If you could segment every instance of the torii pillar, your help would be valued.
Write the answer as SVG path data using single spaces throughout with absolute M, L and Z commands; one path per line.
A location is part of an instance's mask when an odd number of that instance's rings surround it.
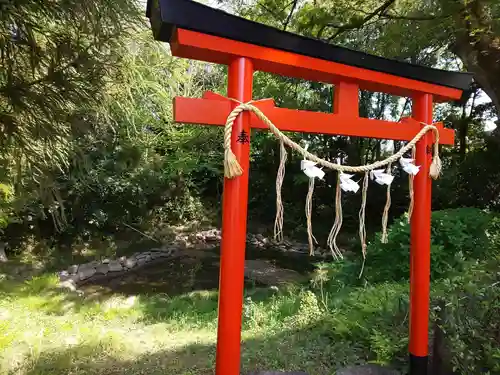
M 252 100 L 253 71 L 263 71 L 281 75 L 334 84 L 335 92 L 333 114 L 278 108 L 271 99 L 255 103 L 280 130 L 408 141 L 425 125 L 433 122 L 432 110 L 433 102 L 459 99 L 472 80 L 469 74 L 438 70 L 374 56 L 328 44 L 318 40 L 303 37 L 243 19 L 189 0 L 149 0 L 147 13 L 156 39 L 169 43 L 174 56 L 228 65 L 228 99 L 212 93 L 206 93 L 202 99 L 174 98 L 174 118 L 175 122 L 223 126 L 228 115 L 237 103 L 229 98 L 244 102 Z M 241 318 L 243 293 L 248 193 L 250 138 L 251 128 L 268 129 L 254 114 L 241 113 L 233 125 L 231 147 L 244 171 L 240 177 L 224 180 L 222 241 L 219 294 L 219 311 L 216 365 L 216 375 L 240 375 Z M 414 181 L 414 209 L 411 222 L 410 325 L 409 364 L 411 375 L 427 375 L 430 274 L 431 184 L 429 173 L 431 157 L 426 148 L 435 140 L 429 133 L 416 144 L 416 162 L 421 168 Z M 413 102 L 413 115 L 399 123 L 359 117 L 358 89 L 383 92 L 411 98 Z M 441 145 L 454 145 L 454 132 L 438 124 Z

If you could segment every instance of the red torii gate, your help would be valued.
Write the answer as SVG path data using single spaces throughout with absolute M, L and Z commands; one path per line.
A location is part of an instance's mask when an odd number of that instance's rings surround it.
M 432 124 L 433 101 L 458 100 L 471 81 L 470 74 L 444 71 L 387 59 L 331 45 L 318 40 L 303 37 L 237 17 L 189 0 L 148 0 L 147 15 L 150 19 L 155 39 L 169 43 L 174 56 L 228 65 L 228 98 L 208 92 L 200 99 L 178 97 L 174 99 L 174 118 L 175 122 L 211 125 L 224 125 L 228 115 L 237 104 L 233 99 L 244 103 L 252 100 L 252 83 L 254 71 L 262 71 L 309 80 L 335 84 L 333 114 L 276 108 L 272 99 L 254 103 L 281 130 L 409 141 L 422 129 L 422 123 Z M 233 125 L 232 149 L 244 171 L 242 176 L 224 180 L 221 260 L 216 371 L 216 375 L 236 375 L 240 373 L 241 316 L 244 278 L 250 142 L 236 142 L 243 131 L 250 135 L 250 128 L 268 129 L 255 115 L 245 112 L 238 117 Z M 431 188 L 429 173 L 431 156 L 426 146 L 433 144 L 433 136 L 428 133 L 416 145 L 416 164 L 422 166 L 414 181 L 414 209 L 411 222 L 410 287 L 410 375 L 426 375 L 428 358 L 428 325 L 430 278 Z M 382 92 L 409 97 L 413 100 L 413 118 L 408 118 L 399 123 L 359 117 L 358 89 Z M 439 131 L 441 144 L 450 145 L 454 144 L 454 131 L 437 124 Z

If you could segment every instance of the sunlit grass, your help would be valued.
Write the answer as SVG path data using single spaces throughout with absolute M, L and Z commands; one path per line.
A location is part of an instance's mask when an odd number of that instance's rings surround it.
M 161 294 L 139 295 L 99 294 L 99 290 L 81 295 L 58 290 L 56 274 L 45 274 L 24 282 L 5 281 L 0 284 L 0 374 L 33 375 L 86 374 L 138 374 L 197 375 L 212 374 L 215 358 L 217 315 L 217 293 L 213 291 L 197 291 L 175 296 Z M 251 289 L 245 292 L 242 331 L 242 366 L 246 371 L 263 369 L 284 370 L 306 370 L 312 375 L 334 374 L 337 367 L 369 359 L 384 361 L 390 360 L 394 353 L 385 353 L 387 346 L 399 348 L 394 342 L 404 330 L 404 316 L 394 318 L 394 307 L 397 303 L 397 297 L 406 287 L 387 286 L 387 293 L 378 290 L 346 291 L 345 300 L 332 300 L 328 307 L 313 293 L 300 287 L 278 290 L 269 288 Z M 390 328 L 393 322 L 401 325 Z M 383 332 L 386 327 L 394 332 Z

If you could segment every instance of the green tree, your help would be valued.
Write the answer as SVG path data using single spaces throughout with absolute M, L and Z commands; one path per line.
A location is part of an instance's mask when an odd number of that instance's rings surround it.
M 66 233 L 75 236 L 116 233 L 128 225 L 141 226 L 145 229 L 153 222 L 158 229 L 165 223 L 198 219 L 207 211 L 202 205 L 201 197 L 207 197 L 204 202 L 217 200 L 222 168 L 221 128 L 205 127 L 173 124 L 173 98 L 178 95 L 187 97 L 200 96 L 204 90 L 220 90 L 224 85 L 222 71 L 209 65 L 171 57 L 166 46 L 153 40 L 150 30 L 144 28 L 128 38 L 118 53 L 122 56 L 119 77 L 108 84 L 100 106 L 99 116 L 89 116 L 89 125 L 93 130 L 84 132 L 70 143 L 75 151 L 71 155 L 69 168 L 56 174 L 54 181 L 56 189 L 64 204 L 67 225 Z M 32 212 L 40 202 L 34 198 L 26 208 Z
M 135 0 L 91 0 L 87 1 L 65 0 L 61 1 L 41 0 L 9 0 L 0 2 L 0 180 L 13 185 L 16 196 L 26 194 L 37 197 L 43 202 L 52 206 L 51 210 L 56 221 L 64 221 L 64 213 L 61 199 L 52 177 L 55 170 L 63 171 L 68 168 L 70 156 L 73 151 L 73 139 L 90 130 L 90 123 L 97 124 L 94 120 L 98 112 L 93 110 L 103 99 L 106 85 L 118 74 L 122 57 L 119 52 L 127 34 L 140 24 L 141 20 Z

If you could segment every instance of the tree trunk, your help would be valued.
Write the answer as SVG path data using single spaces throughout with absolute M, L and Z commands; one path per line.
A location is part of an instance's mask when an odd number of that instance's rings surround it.
M 458 135 L 459 153 L 460 161 L 463 161 L 465 158 L 467 150 L 467 137 L 469 129 L 469 123 L 470 119 L 466 115 L 466 103 L 464 103 L 462 110 L 462 115 L 458 123 Z
M 500 35 L 494 35 L 493 28 L 492 10 L 481 0 L 473 0 L 460 12 L 456 16 L 457 27 L 456 38 L 454 44 L 450 46 L 451 51 L 459 56 L 464 63 L 468 71 L 474 73 L 474 77 L 481 87 L 491 99 L 499 115 L 500 115 Z

